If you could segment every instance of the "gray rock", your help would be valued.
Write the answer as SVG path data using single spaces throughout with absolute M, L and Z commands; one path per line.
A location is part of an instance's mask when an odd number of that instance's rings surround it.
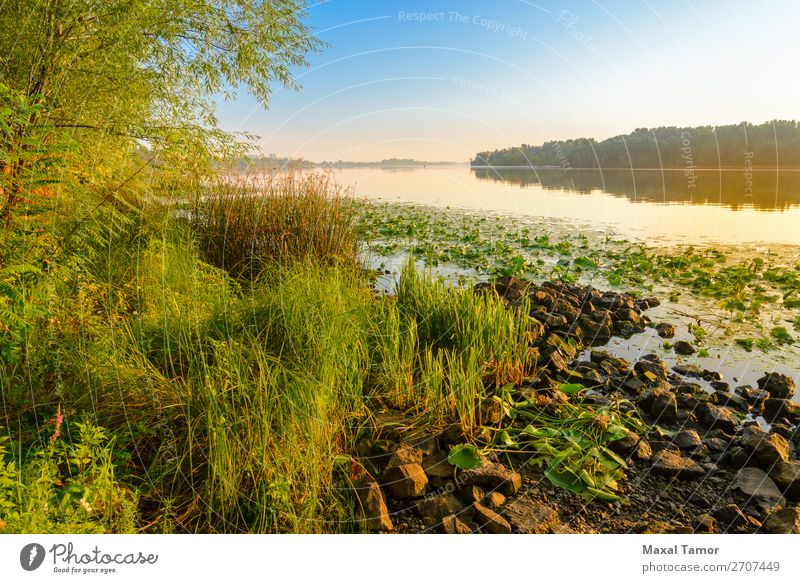
M 642 374 L 648 372 L 661 379 L 667 379 L 667 368 L 666 363 L 654 355 L 647 355 L 635 363 L 634 369 L 637 373 Z
M 751 460 L 750 454 L 743 448 L 739 446 L 733 446 L 726 449 L 721 457 L 720 461 L 728 467 L 736 469 L 742 468 L 749 464 Z
M 385 469 L 406 464 L 421 464 L 423 459 L 423 454 L 421 450 L 405 445 L 401 445 L 392 454 Z
M 748 386 L 739 386 L 734 389 L 734 392 L 744 398 L 749 403 L 753 405 L 758 405 L 770 396 L 766 391 Z
M 796 507 L 780 509 L 769 514 L 764 523 L 764 530 L 769 533 L 778 534 L 800 534 L 800 508 Z
M 442 495 L 431 497 L 427 497 L 417 502 L 416 507 L 421 516 L 441 520 L 446 516 L 452 514 L 457 514 L 463 510 L 463 507 L 454 495 L 447 493 Z
M 702 402 L 698 407 L 698 417 L 702 424 L 709 429 L 720 429 L 725 432 L 730 434 L 734 433 L 739 424 L 739 418 L 730 409 L 712 404 L 707 402 Z
M 652 468 L 653 472 L 659 475 L 669 478 L 676 478 L 684 480 L 698 479 L 706 474 L 703 469 L 698 463 L 691 459 L 680 456 L 668 451 L 664 450 L 654 454 L 652 459 L 653 463 Z
M 478 486 L 470 485 L 458 490 L 457 495 L 461 501 L 468 505 L 472 505 L 476 502 L 480 502 L 485 498 L 486 494 L 484 490 Z
M 652 448 L 650 444 L 646 439 L 642 439 L 639 444 L 632 456 L 631 455 L 632 459 L 639 461 L 651 461 L 653 453 Z
M 677 445 L 671 441 L 665 440 L 651 440 L 649 443 L 653 452 L 656 453 L 663 451 L 667 451 L 675 455 L 680 456 L 681 452 Z
M 496 509 L 503 505 L 506 501 L 506 496 L 499 492 L 494 491 L 487 494 L 481 503 L 492 509 Z
M 711 400 L 716 404 L 722 406 L 727 406 L 746 413 L 750 408 L 747 400 L 740 396 L 729 392 L 717 390 L 711 397 Z
M 517 473 L 510 470 L 501 464 L 492 462 L 488 460 L 484 460 L 481 466 L 464 471 L 460 474 L 461 482 L 467 486 L 475 485 L 488 490 L 497 490 L 509 497 L 513 495 L 520 489 L 522 483 L 521 476 Z
M 730 443 L 723 439 L 712 437 L 704 440 L 704 444 L 708 447 L 709 451 L 716 453 L 720 453 L 725 451 L 728 447 Z
M 755 432 L 743 439 L 745 446 L 750 448 L 752 455 L 752 464 L 767 471 L 779 461 L 789 461 L 789 445 L 785 438 L 775 433 L 760 434 Z
M 655 326 L 655 329 L 659 336 L 663 338 L 673 338 L 675 334 L 676 329 L 674 325 L 667 323 L 660 323 Z
M 467 524 L 458 517 L 454 515 L 448 515 L 442 519 L 442 532 L 446 534 L 472 534 L 473 530 Z
M 618 454 L 625 456 L 631 455 L 635 450 L 639 444 L 641 437 L 634 432 L 628 430 L 626 435 L 620 439 L 609 443 L 608 447 L 613 451 Z
M 717 529 L 717 520 L 712 516 L 708 514 L 702 514 L 697 517 L 696 526 L 693 532 L 704 533 L 715 533 Z
M 511 527 L 507 520 L 497 513 L 479 503 L 475 503 L 473 507 L 475 519 L 481 531 L 493 534 L 510 534 L 512 531 Z
M 693 430 L 685 430 L 683 431 L 678 431 L 673 438 L 673 442 L 682 450 L 691 450 L 696 448 L 702 444 L 701 438 L 697 431 Z
M 559 520 L 558 513 L 552 508 L 545 504 L 525 499 L 519 499 L 510 503 L 505 507 L 504 512 L 515 532 L 526 534 L 543 534 L 548 532 L 559 524 Z
M 423 469 L 429 478 L 452 478 L 454 475 L 455 468 L 449 463 L 447 454 L 441 451 L 437 451 L 423 458 L 422 463 Z
M 791 399 L 795 392 L 795 383 L 792 378 L 776 372 L 765 373 L 765 375 L 757 380 L 759 388 L 766 391 L 774 398 L 787 399 Z
M 378 483 L 372 479 L 360 484 L 356 488 L 356 492 L 360 505 L 359 514 L 366 528 L 373 531 L 391 531 L 394 527 L 388 513 L 388 509 L 382 492 Z
M 743 513 L 737 504 L 729 504 L 719 508 L 713 512 L 713 516 L 720 522 L 720 532 L 727 532 L 734 529 L 741 528 L 758 528 L 762 525 L 757 520 Z
M 769 398 L 762 404 L 762 412 L 765 419 L 768 423 L 773 423 L 784 418 L 795 424 L 800 423 L 800 405 L 788 399 L 774 398 Z
M 428 479 L 421 465 L 414 463 L 390 467 L 384 473 L 384 483 L 395 498 L 411 498 L 421 496 L 425 491 L 428 483 Z
M 800 501 L 800 461 L 778 461 L 775 465 L 769 472 L 771 478 L 788 499 L 795 501 Z
M 673 365 L 672 370 L 681 375 L 686 376 L 698 378 L 702 377 L 704 373 L 704 369 L 698 365 L 690 364 L 678 364 L 674 366 Z
M 502 406 L 499 400 L 491 398 L 488 398 L 483 401 L 480 406 L 479 415 L 481 425 L 495 425 L 501 421 L 503 416 Z
M 650 415 L 655 419 L 657 423 L 674 423 L 677 419 L 678 410 L 676 397 L 673 393 L 666 391 L 659 391 L 655 396 L 650 411 Z
M 745 505 L 752 503 L 765 510 L 780 506 L 784 504 L 785 500 L 773 481 L 764 471 L 758 468 L 750 467 L 739 470 L 732 484 L 732 491 L 742 497 Z

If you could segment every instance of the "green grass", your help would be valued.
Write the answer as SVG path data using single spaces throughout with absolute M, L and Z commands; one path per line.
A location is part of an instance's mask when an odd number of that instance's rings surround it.
M 265 264 L 271 261 L 284 263 L 299 259 L 311 258 L 320 262 L 343 261 L 354 265 L 357 261 L 358 242 L 354 228 L 355 210 L 347 191 L 335 185 L 331 174 L 308 174 L 290 173 L 232 177 L 225 181 L 220 180 L 192 195 L 192 219 L 193 227 L 203 259 L 236 275 L 255 276 Z
M 413 424 L 432 430 L 456 421 L 468 432 L 476 427 L 479 402 L 498 386 L 521 378 L 530 367 L 528 318 L 507 310 L 499 299 L 452 286 L 409 264 L 398 282 L 396 298 L 373 294 L 366 275 L 336 241 L 358 240 L 344 219 L 336 236 L 324 246 L 285 242 L 291 253 L 263 251 L 256 270 L 241 269 L 208 252 L 210 232 L 173 216 L 171 208 L 160 207 L 141 212 L 113 210 L 114 221 L 88 223 L 71 248 L 55 256 L 52 268 L 31 283 L 31 303 L 40 311 L 22 310 L 28 332 L 16 338 L 15 359 L 2 362 L 3 426 L 12 446 L 1 451 L 3 487 L 0 521 L 7 532 L 338 532 L 355 529 L 353 497 L 346 464 L 359 439 L 373 432 L 375 414 L 397 410 Z M 238 217 L 236 242 L 289 230 L 289 238 L 310 241 L 319 235 L 318 223 L 299 220 L 289 225 L 283 213 L 310 217 L 312 204 L 333 205 L 316 216 L 338 212 L 336 194 L 320 203 L 320 182 L 306 181 L 288 193 L 260 201 L 245 196 L 210 200 Z M 81 469 L 56 462 L 56 447 L 68 452 L 83 443 L 82 426 L 98 432 L 94 453 Z M 116 504 L 82 504 L 75 484 L 89 492 L 96 480 L 102 495 L 121 501 Z M 64 433 L 51 444 L 52 420 L 60 411 L 64 417 Z M 263 209 L 258 222 L 243 219 L 256 207 Z M 54 512 L 53 500 L 65 498 L 65 511 Z

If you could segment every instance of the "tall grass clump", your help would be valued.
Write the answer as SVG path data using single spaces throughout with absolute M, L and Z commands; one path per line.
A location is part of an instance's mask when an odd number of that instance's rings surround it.
M 286 263 L 300 259 L 311 259 L 324 263 L 341 262 L 356 265 L 358 256 L 358 241 L 355 228 L 356 211 L 347 191 L 335 184 L 331 174 L 291 172 L 287 174 L 264 174 L 215 182 L 194 199 L 193 226 L 203 259 L 234 274 L 251 277 L 259 272 L 268 261 Z
M 531 368 L 529 345 L 532 338 L 525 309 L 515 313 L 507 309 L 499 298 L 483 294 L 476 294 L 469 288 L 455 287 L 443 280 L 418 271 L 413 262 L 408 261 L 398 284 L 396 301 L 387 300 L 383 305 L 382 327 L 376 331 L 378 372 L 374 377 L 379 390 L 390 403 L 399 408 L 409 408 L 423 415 L 428 422 L 439 423 L 446 419 L 455 419 L 468 431 L 478 424 L 477 405 L 494 389 L 508 382 L 519 382 Z

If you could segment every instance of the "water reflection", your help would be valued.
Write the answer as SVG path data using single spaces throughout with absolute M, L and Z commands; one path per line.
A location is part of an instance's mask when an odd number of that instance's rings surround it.
M 545 189 L 567 191 L 587 194 L 597 190 L 616 196 L 623 196 L 634 202 L 708 204 L 722 205 L 735 210 L 745 207 L 763 210 L 784 210 L 792 206 L 800 205 L 800 171 L 755 170 L 748 172 L 733 170 L 695 170 L 691 171 L 673 170 L 580 170 L 509 168 L 471 168 L 477 180 L 503 182 L 517 185 L 521 187 L 539 186 Z

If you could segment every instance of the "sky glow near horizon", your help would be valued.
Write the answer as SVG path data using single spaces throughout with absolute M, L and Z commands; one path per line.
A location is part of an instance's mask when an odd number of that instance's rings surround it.
M 330 0 L 309 6 L 307 20 L 317 37 L 329 45 L 309 57 L 309 66 L 294 73 L 302 88 L 299 92 L 276 87 L 267 111 L 252 96 L 241 92 L 235 101 L 220 101 L 219 118 L 223 129 L 256 134 L 261 152 L 313 160 L 375 161 L 394 157 L 433 161 L 468 161 L 477 151 L 577 137 L 608 138 L 640 127 L 714 125 L 799 118 L 800 81 L 792 66 L 800 54 L 799 7 L 790 0 L 734 1 L 593 0 L 569 2 L 499 0 L 495 2 Z

